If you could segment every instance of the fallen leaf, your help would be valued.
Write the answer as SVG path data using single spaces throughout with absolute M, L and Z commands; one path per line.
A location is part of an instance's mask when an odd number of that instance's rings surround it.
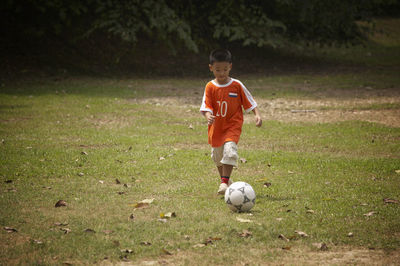
M 66 234 L 70 233 L 71 231 L 71 229 L 67 228 L 60 228 L 60 230 L 64 232 Z
M 277 221 L 282 221 L 284 219 L 282 218 L 276 218 Z
M 281 233 L 278 237 L 278 238 L 283 240 L 287 242 L 291 241 L 282 234 Z
M 163 247 L 162 251 L 164 254 L 169 255 L 173 255 L 173 253 L 169 251 L 164 248 Z
M 50 190 L 51 189 L 53 188 L 49 186 L 45 187 L 47 186 L 43 186 L 42 188 Z
M 67 202 L 63 200 L 60 200 L 56 202 L 55 207 L 60 207 L 67 206 Z
M 89 233 L 96 233 L 96 231 L 92 229 L 88 228 L 84 230 L 84 232 Z
M 133 250 L 129 249 L 121 249 L 121 252 L 124 253 L 129 253 L 127 254 L 133 253 Z
M 85 151 L 83 151 L 82 150 L 81 155 L 87 155 L 89 154 Z
M 134 208 L 137 209 L 142 209 L 147 208 L 151 205 L 148 203 L 144 203 L 140 202 L 136 204 L 135 204 Z
M 166 214 L 162 213 L 160 214 L 160 218 L 164 218 L 168 219 L 174 217 L 176 217 L 176 213 L 174 212 L 167 212 L 169 213 L 164 213 Z
M 195 248 L 199 248 L 207 246 L 206 245 L 202 243 L 198 243 L 200 244 L 197 244 L 193 246 Z
M 3 182 L 7 183 L 12 183 L 14 181 L 12 180 L 7 180 Z
M 153 245 L 151 243 L 146 241 L 143 241 L 139 243 L 144 246 L 148 246 Z
M 66 226 L 69 224 L 66 222 L 62 222 L 64 223 L 58 222 L 54 223 L 55 226 Z
M 395 173 L 400 174 L 400 168 L 399 170 L 395 170 Z
M 127 188 L 129 188 L 131 186 L 127 184 L 122 185 Z
M 291 246 L 285 246 L 281 248 L 284 250 L 291 250 Z
M 99 180 L 99 183 L 104 184 L 104 181 L 103 180 Z
M 305 232 L 299 231 L 295 231 L 295 233 L 302 237 L 308 237 L 308 236 Z
M 349 237 L 353 237 L 355 235 L 351 232 L 350 232 L 346 235 Z
M 194 129 L 194 128 L 192 124 L 191 124 L 187 127 L 190 129 Z
M 82 172 L 78 173 L 78 176 L 84 176 L 84 174 L 85 173 Z
M 399 201 L 395 199 L 391 199 L 387 198 L 383 200 L 385 202 L 383 203 L 389 204 L 390 203 L 395 204 L 399 204 Z
M 159 222 L 166 223 L 168 220 L 164 218 L 160 219 L 158 219 Z
M 31 239 L 32 243 L 40 245 L 44 243 L 43 242 L 39 240 L 33 239 Z
M 270 187 L 272 184 L 269 182 L 267 182 L 262 185 L 265 187 Z
M 152 199 L 145 199 L 139 202 L 140 203 L 146 203 L 151 204 L 154 200 L 154 198 L 150 198 Z
M 364 216 L 369 217 L 377 213 L 375 211 L 371 211 L 365 214 L 364 215 Z
M 129 217 L 129 218 L 132 222 L 135 218 L 133 214 L 132 213 Z
M 305 212 L 309 214 L 313 214 L 316 212 L 314 210 L 310 209 L 309 209 Z
M 324 242 L 320 243 L 313 243 L 312 245 L 317 248 L 317 249 L 323 251 L 327 251 L 328 249 L 328 245 L 327 247 L 326 243 L 322 243 Z
M 240 162 L 243 163 L 247 163 L 247 160 L 244 158 L 240 158 Z
M 241 231 L 243 232 L 238 235 L 241 237 L 246 238 L 252 236 L 252 233 L 249 231 L 245 229 L 246 230 Z
M 126 192 L 124 191 L 118 191 L 120 192 L 116 192 L 120 195 L 126 194 Z
M 161 156 L 159 159 L 160 161 L 165 160 L 165 158 Z
M 17 192 L 17 189 L 13 188 L 8 188 L 7 191 L 10 192 Z
M 210 237 L 208 238 L 202 243 L 206 245 L 213 244 L 214 241 L 218 241 L 223 239 L 219 237 Z
M 5 230 L 9 233 L 18 232 L 17 229 L 10 227 L 6 227 L 8 226 L 4 227 L 4 231 Z
M 267 163 L 267 166 L 269 167 L 273 166 L 269 163 Z
M 295 174 L 293 173 L 295 172 L 288 170 L 288 174 Z
M 236 217 L 236 220 L 243 223 L 251 223 L 254 222 L 248 219 L 243 219 L 239 217 Z
M 119 179 L 115 179 L 116 184 L 121 184 L 120 180 Z
M 184 239 L 186 240 L 190 240 L 190 236 L 188 235 L 184 235 Z

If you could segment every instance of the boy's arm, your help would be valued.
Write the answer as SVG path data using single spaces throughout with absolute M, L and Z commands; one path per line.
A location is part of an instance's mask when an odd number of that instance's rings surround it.
M 202 111 L 202 113 L 206 118 L 208 125 L 212 125 L 213 124 L 215 120 L 215 116 L 210 113 L 212 112 L 204 111 L 206 112 Z
M 255 119 L 256 125 L 257 127 L 261 127 L 262 123 L 262 119 L 258 108 L 256 107 L 252 110 L 255 115 Z

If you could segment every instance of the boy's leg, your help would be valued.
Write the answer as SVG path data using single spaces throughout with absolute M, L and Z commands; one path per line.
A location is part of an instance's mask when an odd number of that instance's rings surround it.
M 218 167 L 221 177 L 221 184 L 218 191 L 218 194 L 224 194 L 227 188 L 232 182 L 230 179 L 231 174 L 233 169 L 233 166 L 236 166 L 238 157 L 237 150 L 237 146 L 235 142 L 226 142 L 223 146 L 223 153 L 222 158 L 220 162 L 223 166 Z

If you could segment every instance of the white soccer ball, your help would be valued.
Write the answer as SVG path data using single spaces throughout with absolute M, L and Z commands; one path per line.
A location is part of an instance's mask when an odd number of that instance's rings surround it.
M 231 210 L 238 212 L 246 212 L 250 210 L 255 204 L 256 195 L 251 185 L 247 183 L 243 182 L 233 182 L 228 188 L 225 193 L 225 201 Z

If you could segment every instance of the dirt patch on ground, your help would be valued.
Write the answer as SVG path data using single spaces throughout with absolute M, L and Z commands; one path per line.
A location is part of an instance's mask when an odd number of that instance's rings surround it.
M 378 123 L 392 127 L 400 127 L 400 95 L 394 95 L 388 96 L 353 98 L 349 97 L 343 98 L 300 99 L 286 99 L 282 98 L 272 99 L 256 99 L 264 120 L 275 120 L 285 122 L 300 122 L 327 123 L 357 120 Z M 191 110 L 196 111 L 200 106 L 202 98 L 198 96 L 194 97 L 184 96 L 182 97 L 156 97 L 130 101 L 131 103 L 152 104 L 169 108 L 177 107 L 186 109 L 187 113 Z M 247 123 L 253 122 L 252 116 L 246 116 L 245 121 Z
M 309 100 L 298 100 L 278 99 L 268 100 L 262 99 L 257 100 L 265 120 L 275 120 L 287 122 L 303 122 L 326 123 L 354 120 L 373 122 L 382 124 L 393 127 L 400 127 L 400 97 L 379 97 L 381 98 L 341 100 L 332 98 L 331 99 Z

